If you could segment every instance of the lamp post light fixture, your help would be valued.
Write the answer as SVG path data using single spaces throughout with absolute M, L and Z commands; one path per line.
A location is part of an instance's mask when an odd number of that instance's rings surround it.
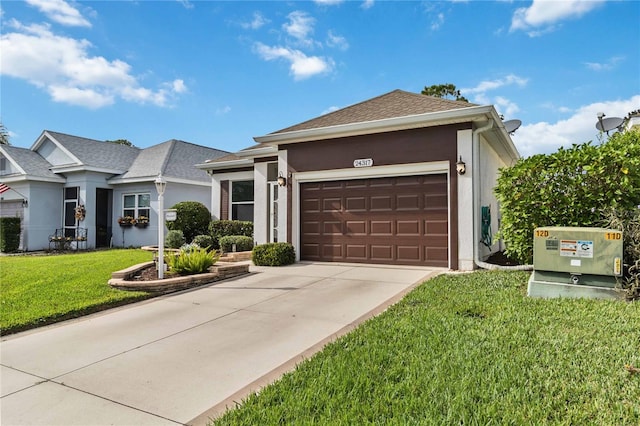
M 164 214 L 163 197 L 166 187 L 166 181 L 160 173 L 154 182 L 158 193 L 158 256 L 157 271 L 158 279 L 163 279 L 164 273 Z

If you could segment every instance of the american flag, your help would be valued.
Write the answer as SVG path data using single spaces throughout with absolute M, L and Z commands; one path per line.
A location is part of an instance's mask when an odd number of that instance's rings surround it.
M 9 186 L 3 183 L 0 183 L 0 194 L 1 194 L 11 189 Z

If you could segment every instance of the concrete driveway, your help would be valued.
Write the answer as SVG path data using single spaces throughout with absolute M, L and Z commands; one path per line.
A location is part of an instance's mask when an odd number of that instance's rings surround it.
M 274 268 L 252 267 L 252 274 L 192 290 L 166 296 L 48 327 L 4 338 L 0 344 L 1 379 L 0 421 L 1 425 L 147 425 L 206 424 L 209 418 L 220 414 L 253 391 L 276 379 L 303 359 L 322 349 L 326 343 L 345 333 L 398 300 L 413 287 L 442 271 L 424 268 L 316 263 L 299 263 L 288 267 Z

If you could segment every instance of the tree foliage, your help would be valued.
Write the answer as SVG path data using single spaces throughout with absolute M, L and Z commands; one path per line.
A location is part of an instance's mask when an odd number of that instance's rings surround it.
M 184 237 L 187 242 L 191 242 L 196 235 L 207 234 L 209 223 L 211 220 L 211 214 L 205 205 L 199 202 L 193 201 L 183 201 L 174 205 L 171 209 L 176 209 L 176 213 L 177 217 L 175 221 L 166 222 L 168 230 L 179 230 L 183 231 Z
M 594 145 L 590 142 L 575 145 L 567 149 L 561 148 L 553 154 L 541 154 L 521 159 L 513 166 L 501 169 L 495 192 L 501 205 L 501 224 L 498 236 L 505 242 L 507 255 L 524 263 L 531 263 L 533 255 L 533 230 L 541 226 L 597 226 L 603 220 L 603 211 L 608 208 L 633 209 L 640 205 L 640 131 L 629 131 L 624 133 L 617 133 L 600 145 Z
M 126 145 L 124 146 L 134 147 L 134 145 L 129 140 L 125 139 L 117 139 L 115 140 L 106 140 L 105 142 L 113 143 L 117 144 Z
M 459 91 L 454 84 L 446 83 L 448 84 L 441 84 L 437 85 L 427 86 L 422 90 L 421 94 L 431 96 L 437 97 L 445 99 L 453 99 L 458 101 L 462 101 L 469 102 L 468 99 L 461 95 L 460 89 Z
M 0 145 L 10 145 L 10 138 L 8 130 L 2 122 L 0 122 Z

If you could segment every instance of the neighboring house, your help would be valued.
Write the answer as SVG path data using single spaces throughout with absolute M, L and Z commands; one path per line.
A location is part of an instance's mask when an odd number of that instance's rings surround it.
M 38 250 L 49 248 L 49 237 L 57 229 L 63 229 L 66 235 L 75 235 L 77 227 L 87 229 L 86 247 L 133 246 L 157 244 L 158 228 L 158 195 L 153 182 L 161 172 L 167 183 L 164 202 L 165 209 L 180 201 L 198 201 L 208 206 L 211 202 L 210 176 L 193 166 L 208 159 L 226 156 L 227 152 L 174 139 L 145 149 L 89 139 L 45 130 L 30 149 L 0 145 L 0 182 L 12 188 L 1 194 L 0 215 L 22 217 L 21 250 Z M 147 226 L 121 227 L 117 220 L 125 215 L 138 219 L 142 216 L 149 218 Z M 84 218 L 76 218 L 76 207 L 84 209 Z
M 499 207 L 493 192 L 499 168 L 513 164 L 520 157 L 496 110 L 490 105 L 482 106 L 395 90 L 391 92 L 255 139 L 257 145 L 224 157 L 214 158 L 196 166 L 212 176 L 212 200 L 210 209 L 215 218 L 253 220 L 256 242 L 286 241 L 294 244 L 298 259 L 320 261 L 420 265 L 468 270 L 500 248 L 486 237 L 497 230 Z M 462 162 L 466 170 L 462 175 L 457 172 Z

